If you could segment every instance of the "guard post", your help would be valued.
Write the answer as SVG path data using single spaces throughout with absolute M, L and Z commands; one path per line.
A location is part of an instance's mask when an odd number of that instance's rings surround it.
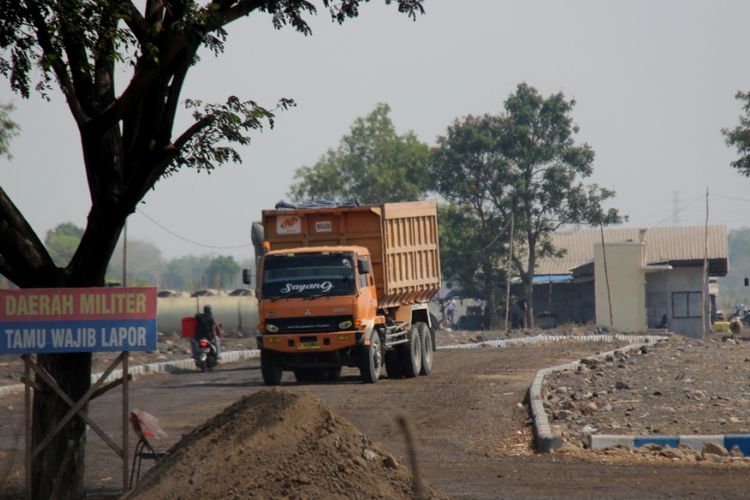
M 25 477 L 26 495 L 30 498 L 33 481 L 31 470 L 33 458 L 40 453 L 72 418 L 81 418 L 122 460 L 123 494 L 129 487 L 129 372 L 129 351 L 154 351 L 157 347 L 156 314 L 156 287 L 98 287 L 93 288 L 71 288 L 0 290 L 0 354 L 19 354 L 24 362 Z M 75 352 L 120 352 L 79 401 L 73 401 L 59 386 L 50 374 L 36 362 L 36 353 L 70 353 Z M 70 408 L 66 416 L 49 431 L 36 446 L 32 448 L 32 391 L 53 390 Z M 90 418 L 84 408 L 91 400 L 122 384 L 122 440 L 120 446 Z M 107 382 L 119 364 L 122 364 L 121 376 Z M 32 371 L 36 377 L 32 380 Z

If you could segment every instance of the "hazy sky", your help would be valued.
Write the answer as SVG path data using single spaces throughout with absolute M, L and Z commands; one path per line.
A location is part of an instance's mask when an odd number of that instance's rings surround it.
M 675 202 L 680 208 L 678 224 L 700 225 L 705 221 L 705 188 L 711 189 L 709 222 L 735 228 L 750 224 L 750 181 L 728 166 L 737 154 L 725 145 L 720 129 L 737 125 L 741 105 L 733 98 L 738 89 L 750 90 L 750 66 L 748 62 L 750 1 L 733 1 L 425 0 L 427 13 L 413 22 L 379 0 L 362 7 L 360 18 L 341 26 L 331 23 L 324 9 L 312 21 L 313 37 L 305 37 L 291 30 L 273 31 L 269 17 L 262 14 L 238 21 L 230 29 L 226 52 L 217 59 L 207 53 L 190 74 L 182 97 L 217 102 L 232 94 L 271 106 L 282 96 L 296 99 L 298 106 L 277 116 L 276 128 L 256 135 L 251 145 L 241 149 L 244 164 L 225 166 L 209 176 L 185 171 L 159 182 L 128 222 L 128 237 L 154 242 L 167 258 L 208 253 L 250 257 L 250 223 L 285 196 L 297 167 L 313 164 L 346 133 L 356 118 L 370 113 L 379 102 L 389 103 L 398 133 L 411 130 L 431 146 L 454 118 L 469 114 L 496 113 L 519 82 L 527 82 L 545 95 L 561 91 L 578 102 L 572 113 L 580 129 L 578 140 L 588 142 L 597 153 L 592 181 L 618 192 L 614 205 L 630 216 L 629 226 L 672 225 Z M 65 221 L 84 226 L 90 205 L 76 129 L 63 100 L 57 95 L 51 104 L 36 98 L 25 101 L 11 94 L 6 81 L 0 89 L 0 101 L 12 101 L 17 109 L 13 116 L 23 131 L 10 145 L 14 160 L 0 159 L 0 182 L 43 239 L 46 231 Z

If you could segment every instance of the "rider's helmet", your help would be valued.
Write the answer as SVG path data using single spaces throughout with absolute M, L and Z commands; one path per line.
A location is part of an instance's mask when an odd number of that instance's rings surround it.
M 203 308 L 204 313 L 210 313 L 212 312 L 212 308 L 211 305 L 206 304 Z

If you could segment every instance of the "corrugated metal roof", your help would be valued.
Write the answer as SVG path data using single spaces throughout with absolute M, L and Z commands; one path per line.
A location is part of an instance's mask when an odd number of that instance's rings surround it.
M 646 248 L 646 264 L 652 264 L 674 262 L 702 261 L 704 257 L 705 231 L 704 226 L 687 226 L 683 227 L 658 227 L 647 230 L 645 234 Z M 598 228 L 572 231 L 559 231 L 552 234 L 552 243 L 558 249 L 567 249 L 566 254 L 561 258 L 546 258 L 539 260 L 535 271 L 535 275 L 560 274 L 568 274 L 573 269 L 593 260 L 594 245 L 601 242 L 601 234 Z M 707 227 L 708 247 L 708 258 L 718 270 L 718 274 L 726 273 L 728 257 L 728 247 L 726 227 L 722 225 L 711 225 Z M 639 228 L 613 228 L 604 230 L 604 242 L 614 242 L 639 241 Z

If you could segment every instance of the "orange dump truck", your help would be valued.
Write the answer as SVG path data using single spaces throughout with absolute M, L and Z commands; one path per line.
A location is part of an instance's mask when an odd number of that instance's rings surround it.
M 358 367 L 363 380 L 372 383 L 378 381 L 383 365 L 389 377 L 396 378 L 431 374 L 435 341 L 428 311 L 428 301 L 439 291 L 441 281 L 435 201 L 421 201 L 367 206 L 303 208 L 262 211 L 264 250 L 258 265 L 257 294 L 259 301 L 259 326 L 258 345 L 261 352 L 262 377 L 267 385 L 279 385 L 284 371 L 292 371 L 298 381 L 333 380 L 339 377 L 343 366 Z

